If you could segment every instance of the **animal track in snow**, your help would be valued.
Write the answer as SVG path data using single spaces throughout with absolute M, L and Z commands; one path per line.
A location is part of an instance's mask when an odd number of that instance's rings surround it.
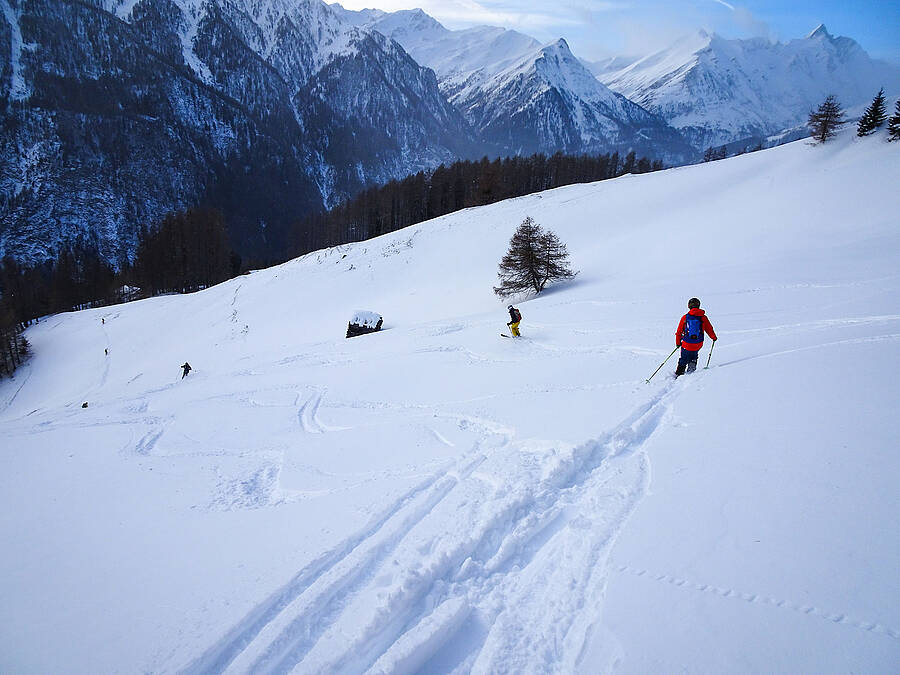
M 616 567 L 617 572 L 651 579 L 655 581 L 692 591 L 707 593 L 721 597 L 739 600 L 752 604 L 768 605 L 780 609 L 787 610 L 866 631 L 885 635 L 900 640 L 900 630 L 871 621 L 855 619 L 844 613 L 829 612 L 810 605 L 801 605 L 788 600 L 775 598 L 763 594 L 744 592 L 729 588 L 724 588 L 708 584 L 694 582 L 678 577 L 665 574 L 654 574 L 645 569 L 624 565 Z

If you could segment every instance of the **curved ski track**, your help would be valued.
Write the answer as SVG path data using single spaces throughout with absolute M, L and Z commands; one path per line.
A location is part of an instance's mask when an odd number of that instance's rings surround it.
M 684 385 L 672 381 L 610 432 L 576 447 L 537 441 L 506 442 L 498 448 L 477 446 L 449 469 L 435 473 L 414 487 L 358 533 L 313 562 L 254 609 L 182 672 L 191 673 L 332 673 L 450 671 L 459 668 L 474 672 L 542 672 L 574 669 L 588 631 L 597 620 L 608 573 L 607 558 L 621 528 L 647 489 L 650 469 L 643 448 L 666 417 L 672 398 Z M 299 418 L 306 431 L 318 431 L 314 415 L 321 395 L 313 395 L 300 410 Z

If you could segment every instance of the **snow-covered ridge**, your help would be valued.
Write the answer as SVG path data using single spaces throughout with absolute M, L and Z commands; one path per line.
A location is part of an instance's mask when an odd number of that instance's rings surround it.
M 475 128 L 502 153 L 554 152 L 560 150 L 576 153 L 634 149 L 643 154 L 673 162 L 683 162 L 693 157 L 694 152 L 672 128 L 600 83 L 571 52 L 565 40 L 561 38 L 545 45 L 516 31 L 486 26 L 450 31 L 419 9 L 389 13 L 349 13 L 357 23 L 389 35 L 420 63 L 434 70 L 439 79 L 441 90 Z
M 703 147 L 745 139 L 759 139 L 802 124 L 808 113 L 830 94 L 834 94 L 847 107 L 870 101 L 882 86 L 888 93 L 900 93 L 900 68 L 871 59 L 854 40 L 844 37 L 834 37 L 821 24 L 805 38 L 776 44 L 764 39 L 730 40 L 702 31 L 684 38 L 671 47 L 633 63 L 618 71 L 602 73 L 599 78 L 614 90 L 661 115 Z
M 110 672 L 655 672 L 663 662 L 694 672 L 725 672 L 737 662 L 753 672 L 889 672 L 900 656 L 896 479 L 898 420 L 893 409 L 900 365 L 896 219 L 900 165 L 883 132 L 859 140 L 850 128 L 829 144 L 795 143 L 718 162 L 560 189 L 461 212 L 365 242 L 325 250 L 195 293 L 49 317 L 28 330 L 35 354 L 13 380 L 0 380 L 0 538 L 1 670 L 83 673 Z M 521 340 L 500 338 L 508 315 L 491 290 L 510 235 L 527 215 L 565 241 L 579 276 L 539 296 L 514 299 L 523 316 Z M 672 350 L 675 327 L 692 295 L 700 297 L 720 339 L 693 376 L 671 380 L 672 361 L 648 384 L 645 380 Z M 358 306 L 383 311 L 389 325 L 376 334 L 345 340 L 346 320 Z

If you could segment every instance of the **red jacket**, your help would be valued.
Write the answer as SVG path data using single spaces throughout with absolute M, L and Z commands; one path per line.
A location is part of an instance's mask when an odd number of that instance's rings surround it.
M 705 314 L 705 310 L 698 308 L 693 308 L 685 315 L 680 320 L 676 334 L 676 346 L 680 346 L 689 351 L 698 351 L 702 348 L 703 342 L 703 337 L 701 333 L 699 342 L 689 342 L 685 341 L 682 345 L 687 314 L 702 317 L 702 327 L 706 334 L 715 341 L 717 338 L 712 326 Z

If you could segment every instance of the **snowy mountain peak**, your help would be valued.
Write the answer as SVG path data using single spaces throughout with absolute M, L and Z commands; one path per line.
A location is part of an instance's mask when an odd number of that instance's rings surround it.
M 688 136 L 697 148 L 736 142 L 754 144 L 786 130 L 800 130 L 810 109 L 814 109 L 829 94 L 835 94 L 844 106 L 855 106 L 868 101 L 883 86 L 888 91 L 900 88 L 900 69 L 874 60 L 851 38 L 833 36 L 820 24 L 807 38 L 781 43 L 762 38 L 730 39 L 700 31 L 679 40 L 669 48 L 640 60 L 616 72 L 601 73 L 599 77 L 607 86 L 661 116 Z
M 807 39 L 819 38 L 824 39 L 833 39 L 833 37 L 828 31 L 823 22 L 817 26 L 813 31 L 808 34 Z
M 406 35 L 415 36 L 420 35 L 432 38 L 436 35 L 441 35 L 449 32 L 443 25 L 420 9 L 412 9 L 383 14 L 375 19 L 373 28 L 397 40 Z

